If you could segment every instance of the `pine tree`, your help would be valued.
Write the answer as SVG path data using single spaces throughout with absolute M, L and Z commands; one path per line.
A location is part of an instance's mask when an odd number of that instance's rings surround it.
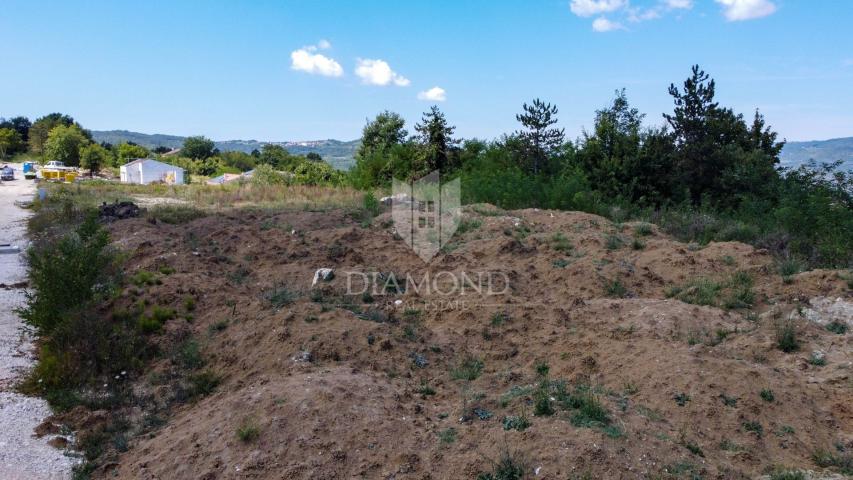
M 444 115 L 437 106 L 432 106 L 429 112 L 425 112 L 420 123 L 416 124 L 415 129 L 419 134 L 420 143 L 423 147 L 427 171 L 437 170 L 444 171 L 451 169 L 455 166 L 451 160 L 453 153 L 460 141 L 452 138 L 456 127 L 449 125 Z
M 535 175 L 546 172 L 551 157 L 562 145 L 564 141 L 564 129 L 553 127 L 557 122 L 556 116 L 558 112 L 557 106 L 546 103 L 537 98 L 533 101 L 532 105 L 524 104 L 523 108 L 524 112 L 515 116 L 526 130 L 517 132 L 513 135 L 518 139 L 522 149 L 521 158 L 524 169 Z

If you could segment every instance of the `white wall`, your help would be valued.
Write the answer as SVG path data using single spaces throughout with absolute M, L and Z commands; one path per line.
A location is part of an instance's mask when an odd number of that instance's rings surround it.
M 120 170 L 121 176 L 121 182 L 126 183 L 145 184 L 149 184 L 153 182 L 162 182 L 174 184 L 184 184 L 184 172 L 182 168 L 154 161 L 147 162 L 142 162 L 127 166 L 122 166 Z

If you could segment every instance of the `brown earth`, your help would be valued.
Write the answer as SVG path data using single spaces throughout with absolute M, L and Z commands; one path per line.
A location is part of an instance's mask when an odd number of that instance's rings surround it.
M 585 213 L 531 210 L 502 212 L 482 206 L 465 209 L 468 227 L 444 253 L 426 265 L 395 236 L 387 213 L 366 228 L 345 212 L 228 212 L 176 226 L 137 218 L 109 224 L 115 243 L 130 254 L 128 275 L 169 267 L 154 286 L 129 288 L 110 308 L 127 308 L 140 300 L 186 312 L 186 296 L 195 298 L 191 313 L 168 321 L 156 340 L 164 353 L 190 338 L 197 338 L 207 364 L 202 368 L 222 378 L 213 393 L 190 403 L 176 400 L 173 379 L 180 368 L 167 352 L 144 376 L 130 379 L 142 405 L 170 412 L 167 423 L 131 438 L 129 449 L 95 473 L 105 478 L 178 479 L 294 478 L 473 479 L 508 450 L 524 463 L 529 478 L 754 478 L 780 465 L 820 471 L 811 458 L 817 450 L 853 449 L 853 391 L 851 333 L 837 335 L 799 314 L 815 296 L 853 301 L 852 293 L 836 271 L 805 272 L 784 283 L 770 254 L 740 243 L 713 243 L 704 247 L 679 243 L 656 229 L 641 237 L 636 223 L 619 224 Z M 468 290 L 464 296 L 410 290 L 398 295 L 375 293 L 371 305 L 346 297 L 347 271 L 408 274 L 419 281 L 427 273 L 447 292 L 451 273 L 501 272 L 509 281 L 507 293 L 493 296 Z M 554 404 L 554 416 L 533 416 L 539 378 L 535 366 L 547 362 L 550 381 L 565 380 L 569 393 L 586 384 L 609 411 L 610 425 L 571 422 L 575 410 Z M 667 289 L 705 276 L 724 285 L 713 306 L 698 306 L 667 297 Z M 740 270 L 752 276 L 755 307 L 724 309 L 730 278 Z M 779 325 L 792 317 L 801 349 L 786 354 L 775 346 Z M 454 379 L 453 371 L 467 357 L 482 361 L 482 373 L 475 380 Z M 503 417 L 527 415 L 532 425 L 524 431 L 504 430 Z M 335 268 L 335 279 L 310 287 L 316 268 Z M 267 294 L 284 289 L 297 297 L 275 309 Z M 827 353 L 825 367 L 808 363 L 813 349 Z M 760 398 L 763 389 L 773 390 L 773 401 Z M 635 235 L 645 243 L 631 248 Z

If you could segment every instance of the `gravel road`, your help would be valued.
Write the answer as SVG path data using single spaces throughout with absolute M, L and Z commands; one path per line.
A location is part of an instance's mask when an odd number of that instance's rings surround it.
M 0 253 L 0 480 L 63 480 L 71 477 L 71 469 L 76 460 L 62 451 L 47 445 L 51 437 L 36 438 L 32 430 L 51 414 L 47 403 L 41 399 L 20 395 L 13 390 L 15 382 L 33 363 L 31 336 L 13 310 L 24 302 L 24 290 L 18 285 L 27 278 L 22 254 Z M 30 200 L 35 191 L 34 182 L 23 179 L 21 164 L 8 164 L 15 169 L 15 180 L 10 182 L 0 182 L 0 244 L 17 245 L 23 251 L 26 246 L 26 229 L 25 222 L 29 212 L 13 204 L 17 200 Z

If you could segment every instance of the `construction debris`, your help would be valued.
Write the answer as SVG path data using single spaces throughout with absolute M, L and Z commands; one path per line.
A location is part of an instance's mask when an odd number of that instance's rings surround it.
M 135 203 L 127 201 L 111 203 L 110 205 L 105 202 L 99 207 L 99 218 L 104 222 L 111 222 L 117 220 L 140 216 L 140 209 Z

